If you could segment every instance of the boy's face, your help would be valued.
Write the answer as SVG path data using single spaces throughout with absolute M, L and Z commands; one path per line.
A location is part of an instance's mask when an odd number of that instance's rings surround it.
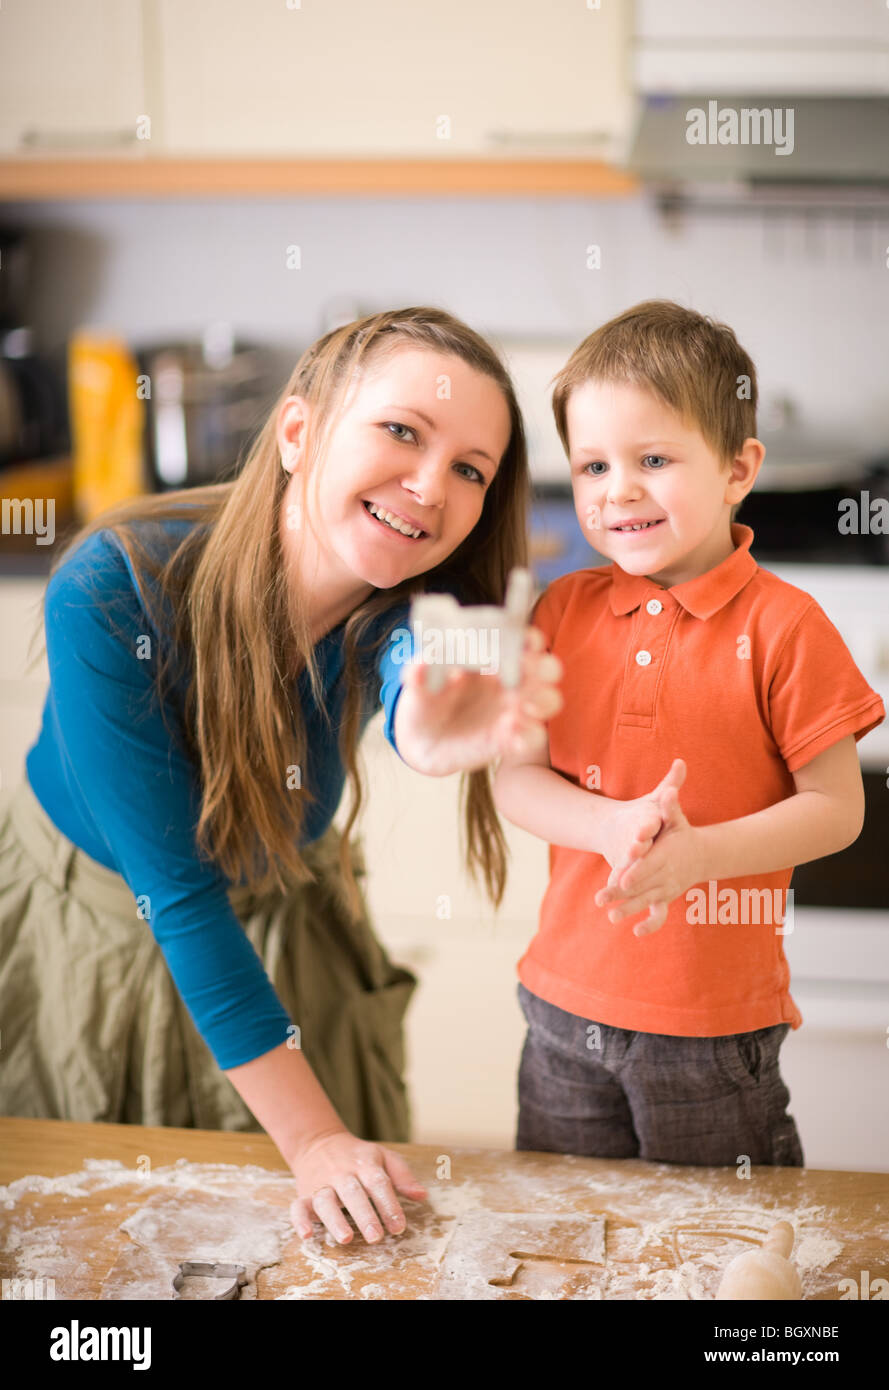
M 752 487 L 763 451 L 757 440 L 745 441 L 745 453 L 754 444 L 755 466 L 737 459 L 730 466 L 721 462 L 694 425 L 686 423 L 651 391 L 629 383 L 588 381 L 574 390 L 567 400 L 566 419 L 573 489 L 578 519 L 591 546 L 629 573 L 646 576 L 667 588 L 702 575 L 732 553 L 730 510 Z M 625 529 L 642 522 L 642 529 Z

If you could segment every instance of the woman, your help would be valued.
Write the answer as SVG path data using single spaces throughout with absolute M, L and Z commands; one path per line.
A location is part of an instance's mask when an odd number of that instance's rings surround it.
M 559 667 L 529 634 L 519 691 L 509 692 L 495 678 L 460 673 L 433 696 L 419 667 L 398 667 L 389 635 L 405 623 L 411 594 L 428 588 L 455 592 L 463 602 L 502 602 L 509 569 L 524 561 L 527 465 L 521 417 L 508 375 L 485 340 L 442 310 L 415 308 L 370 316 L 325 335 L 303 355 L 235 481 L 136 500 L 102 516 L 77 534 L 55 564 L 44 598 L 49 685 L 40 737 L 27 756 L 27 782 L 0 800 L 0 1002 L 4 1023 L 0 1107 L 8 1113 L 75 1119 L 267 1130 L 296 1176 L 294 1222 L 307 1235 L 316 1216 L 342 1243 L 352 1239 L 345 1208 L 369 1241 L 404 1228 L 396 1193 L 425 1196 L 403 1159 L 372 1141 L 409 1137 L 400 1025 L 415 979 L 389 962 L 368 921 L 347 839 L 362 800 L 355 746 L 381 698 L 387 737 L 408 765 L 432 775 L 468 770 L 467 860 L 498 904 L 505 882 L 505 851 L 485 767 L 506 749 L 544 737 L 542 723 L 561 703 L 552 683 Z M 353 800 L 344 838 L 330 826 L 347 775 Z

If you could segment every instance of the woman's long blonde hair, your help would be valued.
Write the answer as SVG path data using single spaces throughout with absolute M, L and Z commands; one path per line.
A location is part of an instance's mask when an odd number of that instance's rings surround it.
M 317 699 L 321 689 L 306 614 L 289 589 L 278 530 L 281 504 L 290 476 L 282 469 L 276 434 L 279 409 L 288 396 L 301 396 L 311 405 L 306 474 L 323 465 L 323 442 L 357 373 L 395 349 L 410 347 L 454 355 L 498 383 L 512 419 L 510 439 L 473 531 L 444 563 L 387 590 L 377 590 L 348 616 L 344 638 L 345 705 L 338 744 L 352 798 L 340 848 L 344 885 L 354 908 L 360 903 L 349 852 L 349 836 L 364 798 L 356 757 L 363 703 L 388 628 L 384 622 L 374 642 L 361 644 L 375 618 L 423 589 L 459 591 L 464 602 L 502 604 L 510 568 L 527 563 L 526 525 L 529 488 L 526 444 L 521 414 L 509 374 L 491 345 L 458 319 L 435 307 L 413 307 L 368 316 L 324 335 L 302 355 L 234 481 L 145 496 L 113 507 L 77 531 L 53 563 L 53 574 L 91 533 L 112 530 L 128 556 L 159 643 L 154 686 L 161 710 L 174 679 L 186 694 L 181 731 L 200 772 L 202 796 L 195 841 L 229 879 L 264 893 L 313 878 L 299 850 L 309 792 L 305 785 L 296 797 L 287 787 L 288 766 L 306 767 L 306 724 L 294 687 L 294 673 L 305 668 Z M 487 768 L 461 778 L 467 867 L 475 879 L 480 873 L 493 904 L 501 903 L 506 879 L 506 845 L 493 801 Z M 138 537 L 133 523 L 169 519 L 194 522 L 166 558 L 158 558 Z

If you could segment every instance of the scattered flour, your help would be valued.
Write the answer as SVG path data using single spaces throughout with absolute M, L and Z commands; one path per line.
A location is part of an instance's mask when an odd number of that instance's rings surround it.
M 797 1233 L 792 1258 L 801 1275 L 804 1299 L 835 1288 L 846 1269 L 827 1272 L 844 1250 L 862 1236 L 845 1209 L 814 1204 L 806 1170 L 796 1176 L 795 1200 L 784 1206 L 769 1199 L 755 1179 L 728 1184 L 723 1169 L 678 1174 L 674 1164 L 645 1165 L 589 1175 L 575 1170 L 587 1161 L 561 1155 L 558 1171 L 544 1179 L 536 1165 L 504 1166 L 494 1185 L 471 1178 L 428 1183 L 428 1202 L 401 1201 L 409 1222 L 405 1232 L 369 1245 L 358 1239 L 353 1248 L 341 1246 L 317 1225 L 316 1234 L 296 1247 L 307 1274 L 277 1297 L 292 1300 L 331 1298 L 385 1299 L 392 1296 L 390 1276 L 402 1269 L 423 1275 L 421 1300 L 433 1299 L 435 1276 L 461 1215 L 494 1206 L 503 1212 L 605 1215 L 607 1263 L 597 1274 L 598 1285 L 579 1296 L 597 1299 L 705 1300 L 714 1298 L 723 1269 L 733 1256 L 760 1243 L 774 1221 L 788 1219 Z M 57 1297 L 66 1297 L 65 1277 L 88 1279 L 93 1230 L 77 1213 L 85 1197 L 125 1188 L 101 1210 L 126 1212 L 121 1224 L 134 1241 L 115 1267 L 120 1283 L 112 1297 L 158 1297 L 140 1290 L 169 1285 L 169 1240 L 188 1209 L 188 1194 L 207 1193 L 220 1215 L 211 1242 L 213 1259 L 227 1258 L 219 1250 L 232 1251 L 254 1271 L 280 1258 L 281 1243 L 290 1234 L 287 1210 L 293 1191 L 290 1173 L 248 1165 L 196 1163 L 186 1159 L 142 1173 L 114 1159 L 86 1159 L 80 1171 L 55 1177 L 26 1176 L 0 1188 L 0 1255 L 4 1274 L 56 1277 Z M 46 1219 L 39 1210 L 43 1193 L 72 1203 L 71 1214 Z M 545 1301 L 559 1296 L 543 1287 L 529 1296 Z M 191 1247 L 199 1232 L 192 1226 L 186 1258 L 201 1258 Z M 889 1240 L 885 1218 L 870 1234 Z M 168 1209 L 169 1225 L 150 1227 Z M 460 1148 L 457 1158 L 487 1151 Z
M 267 1170 L 252 1165 L 208 1164 L 183 1160 L 143 1172 L 112 1159 L 86 1159 L 80 1171 L 55 1177 L 29 1175 L 0 1188 L 0 1258 L 3 1277 L 27 1278 L 52 1277 L 56 1298 L 85 1297 L 95 1278 L 90 1274 L 99 1223 L 84 1220 L 82 1199 L 118 1188 L 118 1200 L 103 1202 L 101 1211 L 122 1211 L 122 1227 L 150 1205 L 153 1196 L 171 1210 L 178 1203 L 188 1204 L 188 1194 L 207 1193 L 204 1203 L 221 1198 L 230 1236 L 247 1236 L 245 1258 L 238 1260 L 254 1272 L 279 1258 L 280 1241 L 275 1243 L 271 1259 L 262 1234 L 263 1220 L 277 1220 L 281 1230 L 291 1230 L 285 1208 L 261 1201 L 264 1195 L 276 1191 L 289 1195 L 293 1180 L 287 1172 Z M 152 1247 L 146 1236 L 143 1243 L 124 1247 L 107 1282 L 117 1298 L 169 1298 L 172 1294 L 170 1260 Z M 71 1206 L 70 1213 L 46 1219 L 41 1212 L 41 1197 L 54 1197 Z M 180 1224 L 195 1240 L 199 1234 L 188 1223 L 187 1211 L 180 1210 Z M 225 1259 L 217 1251 L 226 1247 L 219 1227 L 213 1259 Z M 246 1188 L 256 1200 L 237 1210 Z M 241 1291 L 241 1299 L 256 1298 L 253 1284 Z M 107 1223 L 100 1223 L 103 1235 L 109 1230 Z M 186 1258 L 197 1258 L 191 1250 Z
M 233 1183 L 241 1190 L 246 1185 L 289 1182 L 289 1175 L 281 1170 L 266 1170 L 254 1165 L 240 1165 L 197 1163 L 182 1158 L 173 1164 L 143 1171 L 126 1166 L 119 1160 L 86 1158 L 81 1171 L 55 1177 L 36 1175 L 25 1176 L 5 1186 L 0 1185 L 0 1199 L 8 1209 L 12 1209 L 21 1195 L 28 1192 L 63 1194 L 74 1196 L 88 1195 L 101 1189 L 117 1187 L 135 1182 L 144 1183 L 147 1189 L 158 1187 L 195 1188 L 212 1192 Z

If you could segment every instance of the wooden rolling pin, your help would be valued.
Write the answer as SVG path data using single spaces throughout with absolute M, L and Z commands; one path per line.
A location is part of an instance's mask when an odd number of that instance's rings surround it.
M 798 1271 L 788 1258 L 794 1243 L 794 1231 L 789 1222 L 781 1220 L 771 1228 L 760 1248 L 741 1253 L 728 1264 L 716 1295 L 717 1300 L 797 1300 L 801 1298 L 802 1288 Z

